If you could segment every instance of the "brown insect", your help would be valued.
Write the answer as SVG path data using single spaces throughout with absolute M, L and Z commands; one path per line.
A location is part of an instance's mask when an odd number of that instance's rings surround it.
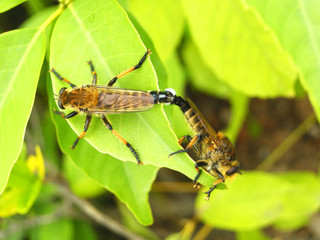
M 198 172 L 194 180 L 194 187 L 199 187 L 199 183 L 197 181 L 201 173 L 199 167 L 201 167 L 218 179 L 213 184 L 213 185 L 206 193 L 207 195 L 205 199 L 209 200 L 211 192 L 215 189 L 218 184 L 225 181 L 226 178 L 240 172 L 240 164 L 236 159 L 236 154 L 233 146 L 229 139 L 221 132 L 216 133 L 211 127 L 194 104 L 190 99 L 184 100 L 183 98 L 175 96 L 172 103 L 180 107 L 187 121 L 196 134 L 192 139 L 189 135 L 184 136 L 179 140 L 179 144 L 186 138 L 190 141 L 186 148 L 172 153 L 168 156 L 170 157 L 175 154 L 179 153 L 188 152 L 193 146 L 196 153 L 200 160 L 196 160 L 195 167 Z
M 53 68 L 50 71 L 59 79 L 69 84 L 73 89 L 68 89 L 64 87 L 60 89 L 58 97 L 58 105 L 60 109 L 73 109 L 73 111 L 66 115 L 62 112 L 53 110 L 55 113 L 60 115 L 65 119 L 71 118 L 82 112 L 86 114 L 85 126 L 83 131 L 77 138 L 71 147 L 73 150 L 80 139 L 84 137 L 89 127 L 93 114 L 98 114 L 101 118 L 104 124 L 116 137 L 130 149 L 140 166 L 142 163 L 136 150 L 115 130 L 113 128 L 106 116 L 106 114 L 113 114 L 127 112 L 134 112 L 145 111 L 153 107 L 154 104 L 165 103 L 171 103 L 173 99 L 173 94 L 169 91 L 144 91 L 134 90 L 112 87 L 119 78 L 141 67 L 149 54 L 152 54 L 148 49 L 141 59 L 138 64 L 119 74 L 109 81 L 108 85 L 97 85 L 97 74 L 91 61 L 88 62 L 91 69 L 92 79 L 92 84 L 80 87 L 73 84 L 68 80 L 64 78 Z

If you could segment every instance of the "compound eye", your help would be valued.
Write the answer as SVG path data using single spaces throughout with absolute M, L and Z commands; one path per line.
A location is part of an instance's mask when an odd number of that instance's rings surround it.
M 60 95 L 66 90 L 64 89 L 68 89 L 65 87 L 64 87 L 60 89 L 59 94 Z
M 59 99 L 58 101 L 58 105 L 60 109 L 65 109 L 64 106 L 63 106 L 61 101 Z
M 234 166 L 232 167 L 226 171 L 226 175 L 231 176 L 236 173 L 238 172 L 239 174 L 240 166 Z

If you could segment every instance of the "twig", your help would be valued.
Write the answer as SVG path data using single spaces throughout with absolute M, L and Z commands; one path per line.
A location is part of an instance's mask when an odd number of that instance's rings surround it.
M 73 193 L 70 190 L 67 186 L 66 182 L 61 176 L 59 172 L 48 162 L 46 162 L 47 169 L 59 178 L 58 180 L 53 182 L 57 187 L 58 192 L 59 191 L 62 196 L 71 202 L 75 205 L 84 213 L 98 223 L 117 234 L 125 238 L 135 240 L 143 240 L 143 238 L 131 231 L 123 227 L 122 225 L 100 211 L 92 205 L 89 201 L 82 199 L 78 197 Z
M 202 226 L 202 227 L 194 237 L 193 240 L 202 240 L 207 239 L 208 236 L 211 232 L 213 230 L 211 226 L 210 228 L 210 226 L 205 224 L 205 225 Z
M 63 196 L 70 200 L 71 202 L 79 208 L 87 215 L 98 223 L 112 231 L 117 234 L 125 238 L 135 240 L 142 240 L 144 239 L 129 230 L 125 228 L 120 224 L 108 216 L 102 213 L 89 202 L 83 199 L 81 199 L 72 193 L 68 188 L 64 186 L 59 184 L 58 186 L 58 190 L 63 194 Z
M 289 150 L 305 133 L 316 120 L 316 115 L 312 114 L 300 124 L 283 142 L 255 169 L 257 170 L 261 170 L 265 171 L 271 168 L 271 166 L 277 162 L 283 154 Z
M 193 193 L 197 193 L 197 191 L 191 186 L 193 186 L 192 182 L 179 182 L 161 181 L 157 181 L 153 183 L 153 185 L 151 191 L 158 192 L 172 192 Z
M 30 218 L 26 218 L 22 220 L 18 220 L 14 222 L 9 224 L 8 227 L 0 231 L 0 239 L 5 239 L 11 235 L 16 232 L 20 232 L 26 230 L 39 226 L 51 223 L 65 216 L 70 216 L 70 212 L 68 211 L 70 208 L 70 203 L 67 202 L 60 207 L 59 207 L 57 211 L 51 214 L 41 215 L 42 216 L 37 216 Z

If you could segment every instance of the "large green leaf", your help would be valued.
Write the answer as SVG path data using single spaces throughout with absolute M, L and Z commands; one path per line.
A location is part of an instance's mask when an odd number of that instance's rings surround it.
M 289 173 L 281 174 L 281 178 L 291 184 L 292 188 L 290 192 L 284 196 L 283 201 L 283 208 L 281 214 L 275 223 L 276 227 L 285 230 L 293 230 L 303 226 L 307 224 L 310 217 L 318 211 L 320 207 L 320 178 L 314 174 L 307 172 L 293 172 Z
M 45 40 L 43 32 L 35 28 L 31 29 L 24 29 L 8 32 L 0 35 L 0 71 L 1 75 L 0 88 L 0 143 L 1 147 L 0 156 L 0 193 L 2 192 L 7 182 L 10 171 L 20 152 L 27 122 L 29 118 L 33 104 L 38 80 L 45 50 Z
M 208 224 L 219 228 L 243 231 L 252 230 L 274 224 L 278 227 L 284 229 L 294 229 L 301 226 L 306 223 L 309 218 L 318 211 L 320 204 L 320 184 L 319 177 L 314 174 L 305 172 L 304 173 L 298 172 L 279 175 L 260 172 L 246 172 L 241 176 L 239 176 L 231 183 L 228 191 L 218 191 L 214 192 L 209 203 L 202 200 L 203 196 L 199 194 L 196 204 L 196 208 L 200 218 Z
M 196 203 L 196 210 L 202 220 L 206 223 L 217 228 L 236 230 L 251 230 L 263 227 L 271 223 L 280 215 L 282 207 L 281 197 L 290 189 L 290 185 L 284 182 L 280 181 L 280 178 L 271 174 L 255 172 L 246 172 L 241 176 L 237 176 L 231 184 L 229 184 L 229 189 L 226 191 L 214 191 L 209 202 L 203 200 L 204 194 L 199 194 Z
M 168 75 L 167 82 L 160 82 L 160 88 L 163 89 L 169 87 L 175 90 L 177 95 L 184 97 L 185 93 L 184 95 L 186 85 L 185 76 L 182 66 L 176 53 L 173 53 L 167 60 L 164 64 Z M 165 112 L 171 125 L 171 127 L 179 138 L 185 135 L 190 134 L 191 128 L 188 124 L 180 108 L 176 107 L 165 107 Z
M 294 84 L 298 74 L 288 55 L 283 51 L 274 34 L 263 22 L 259 16 L 254 10 L 243 4 L 243 1 L 237 0 L 224 1 L 214 0 L 205 0 L 201 1 L 185 0 L 183 4 L 192 38 L 200 52 L 202 58 L 220 80 L 225 82 L 235 89 L 250 96 L 268 97 L 283 96 L 294 96 Z
M 27 0 L 1 0 L 0 3 L 0 13 L 4 12 L 20 4 L 25 1 Z
M 220 80 L 209 67 L 207 67 L 205 62 L 201 57 L 199 52 L 195 45 L 190 39 L 184 42 L 182 50 L 182 57 L 184 62 L 186 66 L 186 70 L 189 75 L 190 81 L 193 87 L 194 87 L 198 90 L 203 92 L 220 98 L 227 99 L 231 98 L 232 94 L 234 94 L 234 90 L 225 83 Z
M 241 128 L 247 112 L 248 106 L 248 98 L 243 94 L 234 90 L 225 83 L 219 80 L 210 69 L 206 65 L 202 59 L 194 44 L 190 41 L 186 41 L 183 47 L 182 57 L 187 67 L 187 71 L 190 76 L 190 80 L 193 86 L 199 90 L 214 96 L 221 98 L 225 98 L 230 100 L 231 106 L 231 116 L 229 125 L 226 133 L 229 139 L 234 143 L 237 138 L 238 134 Z
M 71 4 L 58 20 L 52 35 L 51 52 L 51 65 L 63 76 L 78 86 L 91 83 L 89 67 L 84 63 L 91 58 L 98 74 L 98 84 L 102 85 L 107 84 L 110 79 L 122 71 L 136 64 L 142 56 L 146 50 L 137 33 L 123 9 L 114 1 L 100 1 L 91 2 L 80 0 Z M 167 167 L 179 171 L 192 178 L 196 175 L 192 160 L 185 154 L 180 154 L 169 159 L 167 155 L 181 148 L 177 143 L 177 139 L 170 128 L 161 106 L 155 106 L 150 111 L 139 113 L 124 113 L 116 115 L 108 115 L 113 127 L 129 142 L 136 148 L 145 164 L 150 164 L 160 167 Z M 93 118 L 90 128 L 86 135 L 85 139 L 100 152 L 109 154 L 124 161 L 136 161 L 129 149 L 123 144 L 104 126 L 99 118 Z M 118 80 L 115 86 L 131 89 L 154 90 L 158 89 L 156 76 L 149 58 L 141 68 Z M 77 134 L 80 134 L 83 130 L 85 116 L 81 115 L 67 121 Z M 58 94 L 60 87 L 67 87 L 66 83 L 62 82 L 52 75 L 54 93 Z M 208 185 L 212 184 L 212 177 L 207 174 L 201 174 L 200 182 Z M 83 139 L 78 145 L 75 151 L 82 146 Z M 74 140 L 70 140 L 67 146 L 71 146 Z
M 54 114 L 53 116 L 57 129 L 59 143 L 61 148 L 85 174 L 105 188 L 115 194 L 120 200 L 124 202 L 133 213 L 139 221 L 145 225 L 150 225 L 153 221 L 150 207 L 148 203 L 148 193 L 157 173 L 158 168 L 153 166 L 148 166 L 144 165 L 139 167 L 136 162 L 124 162 L 114 158 L 106 154 L 102 154 L 85 141 L 82 141 L 80 146 L 73 150 L 69 149 L 69 145 L 77 136 L 64 119 L 59 116 Z M 51 86 L 48 87 L 49 95 L 49 99 L 53 98 Z M 81 187 L 86 187 L 83 183 Z M 84 192 L 88 193 L 88 190 Z
M 159 1 L 157 0 L 129 0 L 129 10 L 135 17 L 150 36 L 159 54 L 162 61 L 166 61 L 171 56 L 178 45 L 183 33 L 184 27 L 184 19 L 180 1 L 164 0 Z
M 64 155 L 63 162 L 63 170 L 64 174 L 68 181 L 71 189 L 74 193 L 81 197 L 88 198 L 96 197 L 96 196 L 100 195 L 105 192 L 105 189 L 90 178 L 83 172 L 83 170 L 78 168 L 68 155 Z
M 319 33 L 320 17 L 319 0 L 285 0 L 281 1 L 257 0 L 247 0 L 247 2 L 254 6 L 259 12 L 264 20 L 272 29 L 276 33 L 279 40 L 284 49 L 289 53 L 302 73 L 301 80 L 303 86 L 308 93 L 312 104 L 317 114 L 318 119 L 320 119 L 320 47 L 320 37 Z

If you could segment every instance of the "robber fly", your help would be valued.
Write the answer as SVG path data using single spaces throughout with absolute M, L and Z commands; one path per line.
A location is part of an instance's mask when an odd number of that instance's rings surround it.
M 218 184 L 225 181 L 226 178 L 240 172 L 240 165 L 236 158 L 236 154 L 233 146 L 229 139 L 221 132 L 216 133 L 205 119 L 197 108 L 190 99 L 185 100 L 181 97 L 175 96 L 172 103 L 180 107 L 187 121 L 196 134 L 192 139 L 189 135 L 183 137 L 179 140 L 179 144 L 186 138 L 190 141 L 186 148 L 172 153 L 168 156 L 170 157 L 175 154 L 179 153 L 188 152 L 193 146 L 199 158 L 195 164 L 195 168 L 198 172 L 194 180 L 194 187 L 199 187 L 199 183 L 197 181 L 201 172 L 199 167 L 201 167 L 218 179 L 213 184 L 213 185 L 206 193 L 207 195 L 205 199 L 209 200 L 211 192 L 215 189 Z
M 109 81 L 108 85 L 97 85 L 97 74 L 91 61 L 88 62 L 91 70 L 92 78 L 92 84 L 80 87 L 78 87 L 63 77 L 53 68 L 50 71 L 59 79 L 69 84 L 73 88 L 71 89 L 64 87 L 60 89 L 58 97 L 58 105 L 60 109 L 73 109 L 73 111 L 66 115 L 62 112 L 54 110 L 54 113 L 61 115 L 65 119 L 71 118 L 77 115 L 81 112 L 86 114 L 86 118 L 83 132 L 79 135 L 71 147 L 73 150 L 80 139 L 84 137 L 89 127 L 93 114 L 98 114 L 101 118 L 105 126 L 124 144 L 131 150 L 139 165 L 142 163 L 136 151 L 129 142 L 128 142 L 115 130 L 113 128 L 106 116 L 106 114 L 113 114 L 127 112 L 136 112 L 148 110 L 155 104 L 164 103 L 171 103 L 173 100 L 173 94 L 169 91 L 144 91 L 125 89 L 112 87 L 119 78 L 141 67 L 149 54 L 152 54 L 148 49 L 141 59 L 138 64 L 119 74 Z

